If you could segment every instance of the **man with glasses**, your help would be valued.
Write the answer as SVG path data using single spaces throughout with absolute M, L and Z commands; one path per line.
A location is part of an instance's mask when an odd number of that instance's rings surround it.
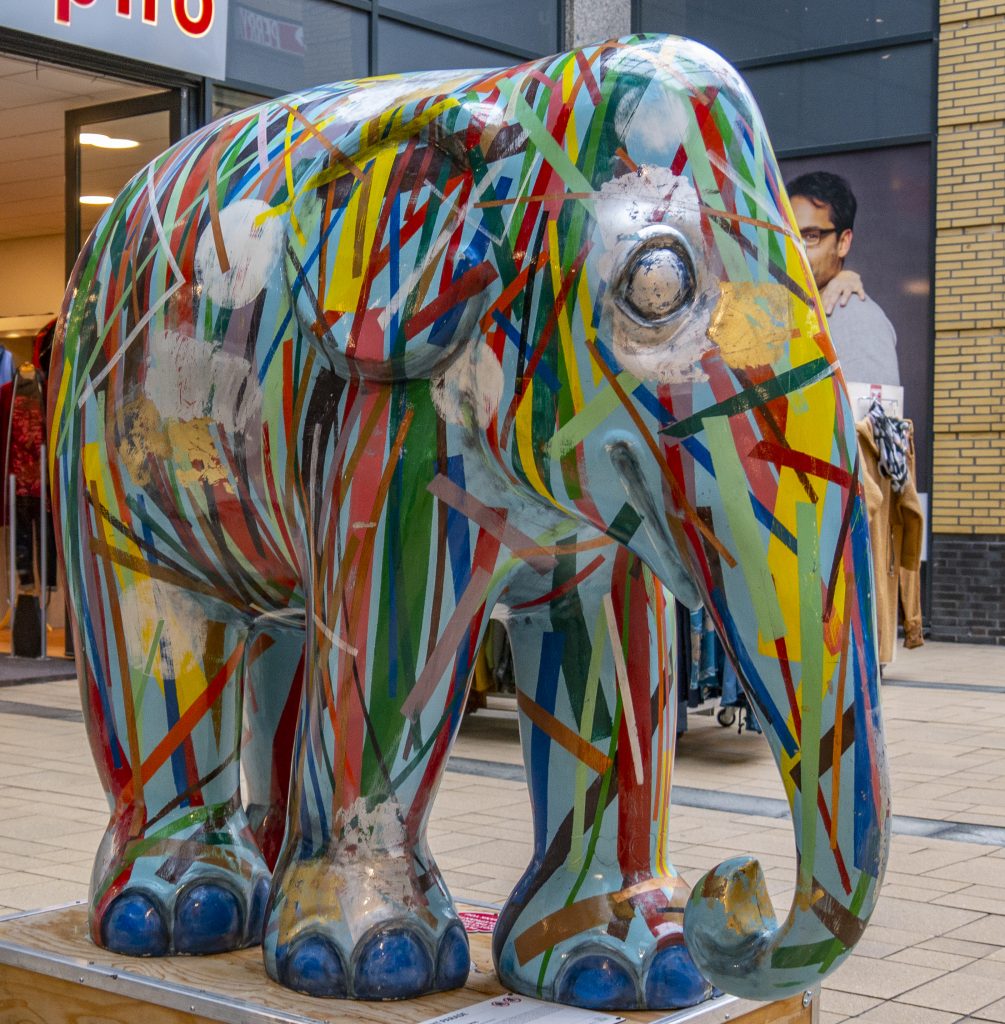
M 847 182 L 838 175 L 823 170 L 798 176 L 786 186 L 818 289 L 822 291 L 843 271 L 845 259 L 851 247 L 857 202 Z M 894 328 L 880 307 L 860 289 L 856 289 L 860 300 L 835 303 L 827 315 L 831 336 L 846 380 L 872 384 L 900 385 Z

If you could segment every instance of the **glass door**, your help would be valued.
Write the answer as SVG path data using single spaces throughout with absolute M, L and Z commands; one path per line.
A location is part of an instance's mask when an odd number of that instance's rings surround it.
M 183 129 L 182 118 L 184 97 L 181 90 L 170 90 L 127 100 L 68 110 L 65 114 L 66 210 L 65 222 L 66 274 L 68 278 L 81 247 L 103 212 L 131 177 L 182 136 Z

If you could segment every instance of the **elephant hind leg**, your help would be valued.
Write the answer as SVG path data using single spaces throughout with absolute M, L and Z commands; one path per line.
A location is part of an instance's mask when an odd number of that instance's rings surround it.
M 86 725 L 112 811 L 92 872 L 90 916 L 92 939 L 102 946 L 124 954 L 212 953 L 259 942 L 270 876 L 242 808 L 240 792 L 241 684 L 247 652 L 247 626 L 223 608 L 179 587 L 129 573 L 116 574 L 93 559 L 77 577 L 87 602 L 75 601 Z
M 492 947 L 502 983 L 523 994 L 599 1009 L 673 1009 L 699 1003 L 711 994 L 711 986 L 698 972 L 684 944 L 682 922 L 688 891 L 668 859 L 667 822 L 676 721 L 675 691 L 671 684 L 673 628 L 660 585 L 624 550 L 617 551 L 572 589 L 562 588 L 556 601 L 513 610 L 507 621 L 514 657 L 523 746 L 534 819 L 535 854 L 499 919 Z M 564 580 L 583 570 L 575 554 L 562 555 L 559 571 Z

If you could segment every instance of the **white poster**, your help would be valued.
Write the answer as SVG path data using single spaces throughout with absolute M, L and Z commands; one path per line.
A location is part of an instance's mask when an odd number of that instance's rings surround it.
M 216 79 L 225 79 L 228 0 L 0 0 L 0 22 L 4 26 L 52 39 Z

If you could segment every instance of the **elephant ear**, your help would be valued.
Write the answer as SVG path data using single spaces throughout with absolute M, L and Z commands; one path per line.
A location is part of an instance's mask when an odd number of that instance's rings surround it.
M 376 136 L 380 141 L 372 146 L 358 145 L 352 155 L 333 146 L 322 162 L 302 177 L 291 212 L 286 242 L 286 279 L 298 323 L 306 340 L 320 351 L 337 374 L 386 382 L 431 377 L 442 373 L 472 334 L 488 303 L 497 272 L 485 258 L 490 241 L 478 218 L 470 216 L 475 198 L 471 171 L 463 146 L 463 134 L 454 135 L 434 121 L 416 129 L 409 123 L 378 132 L 371 121 L 358 126 L 357 139 Z

